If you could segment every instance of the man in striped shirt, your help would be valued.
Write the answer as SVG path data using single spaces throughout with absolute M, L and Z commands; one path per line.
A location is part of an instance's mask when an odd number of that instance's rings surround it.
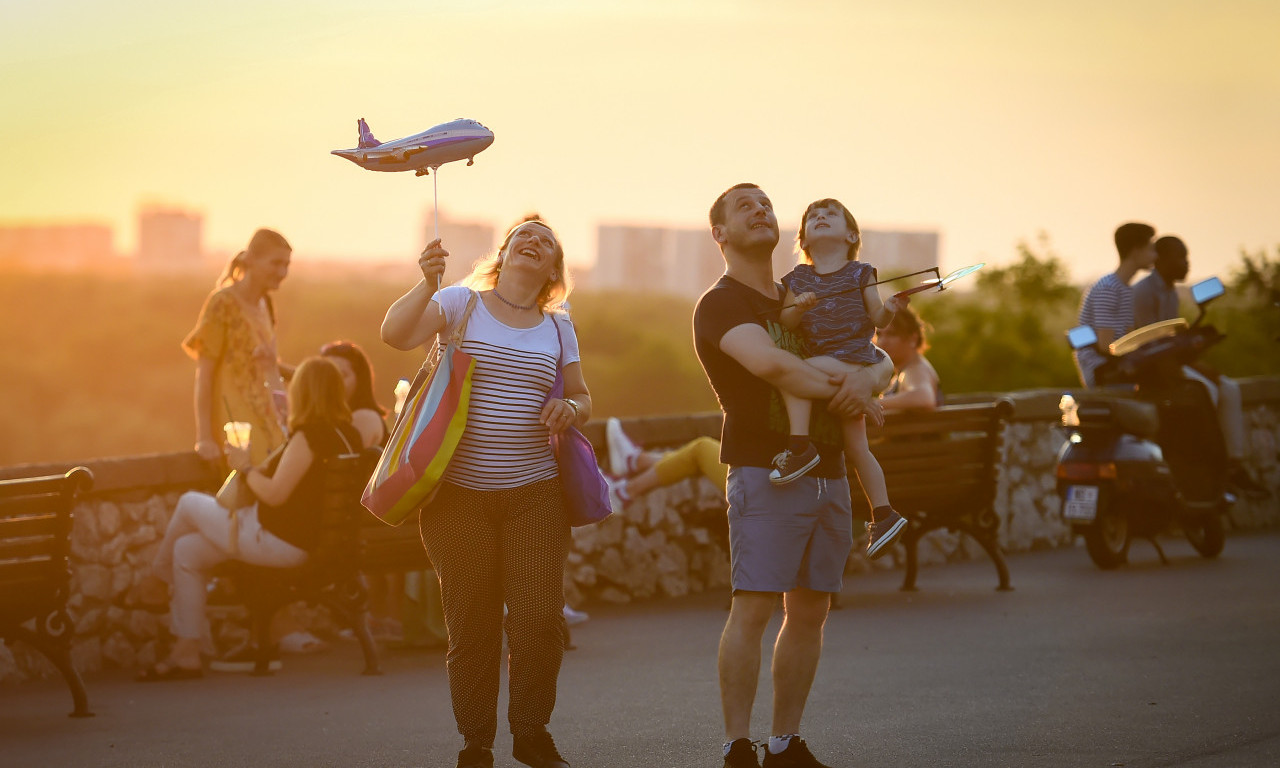
M 1082 381 L 1086 387 L 1095 387 L 1094 372 L 1105 359 L 1103 353 L 1111 343 L 1133 329 L 1134 319 L 1133 289 L 1130 285 L 1139 270 L 1149 269 L 1154 264 L 1156 254 L 1153 243 L 1155 229 L 1148 224 L 1131 222 L 1122 225 L 1115 230 L 1114 239 L 1120 262 L 1116 271 L 1100 278 L 1084 295 L 1077 324 L 1092 326 L 1098 337 L 1096 348 L 1086 348 L 1076 351 L 1074 357 Z

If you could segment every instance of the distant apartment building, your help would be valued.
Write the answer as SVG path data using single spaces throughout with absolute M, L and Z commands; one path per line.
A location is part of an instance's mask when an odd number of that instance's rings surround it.
M 491 224 L 457 219 L 441 214 L 438 234 L 449 253 L 442 285 L 453 284 L 467 276 L 477 260 L 493 254 L 497 246 L 495 229 Z M 428 210 L 424 219 L 423 247 L 436 236 L 433 212 Z
M 620 290 L 670 294 L 697 297 L 724 272 L 724 265 L 718 247 L 706 229 L 686 229 L 618 224 L 605 224 L 597 227 L 597 260 L 585 287 L 596 290 Z
M 0 226 L 0 261 L 53 269 L 72 268 L 106 264 L 114 258 L 113 232 L 110 226 L 84 223 Z
M 724 263 L 719 248 L 706 228 L 674 228 L 604 223 L 597 228 L 597 260 L 588 287 L 592 289 L 664 293 L 697 298 L 724 273 Z M 875 265 L 882 279 L 936 266 L 939 238 L 937 232 L 915 232 L 864 230 L 861 258 Z M 796 264 L 794 237 L 796 226 L 779 226 L 782 237 L 775 253 L 774 264 L 776 276 L 784 275 Z
M 203 217 L 198 213 L 172 208 L 150 206 L 140 209 L 137 219 L 138 232 L 137 261 L 139 267 L 147 269 L 199 269 L 203 263 Z
M 897 231 L 863 230 L 863 245 L 859 258 L 875 266 L 880 279 L 885 279 L 938 266 L 939 236 L 937 232 L 919 231 Z M 928 279 L 927 274 L 911 278 L 912 284 Z

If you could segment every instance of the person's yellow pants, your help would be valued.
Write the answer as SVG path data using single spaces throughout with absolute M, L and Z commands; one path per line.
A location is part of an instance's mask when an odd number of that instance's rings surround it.
M 682 479 L 702 474 L 714 483 L 722 493 L 726 492 L 728 467 L 719 461 L 720 441 L 709 437 L 700 437 L 666 454 L 653 465 L 658 481 L 661 485 L 669 485 Z

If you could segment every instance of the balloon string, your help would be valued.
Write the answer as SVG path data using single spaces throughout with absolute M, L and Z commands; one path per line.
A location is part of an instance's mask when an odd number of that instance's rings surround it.
M 434 239 L 439 240 L 440 236 L 439 227 L 438 184 L 438 172 L 439 166 L 435 166 L 433 175 L 433 213 Z M 439 292 L 442 276 L 438 274 L 436 289 Z

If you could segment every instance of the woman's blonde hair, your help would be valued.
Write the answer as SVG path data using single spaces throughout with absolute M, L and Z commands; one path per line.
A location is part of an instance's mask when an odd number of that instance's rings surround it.
M 269 229 L 263 228 L 257 230 L 252 236 L 246 249 L 238 253 L 228 261 L 215 284 L 216 289 L 239 281 L 244 277 L 246 266 L 249 261 L 271 251 L 281 249 L 291 252 L 292 248 L 286 239 L 278 233 Z
M 322 356 L 306 358 L 296 369 L 288 388 L 289 413 L 288 426 L 291 433 L 297 432 L 300 428 L 310 425 L 334 425 L 351 422 L 351 411 L 348 404 L 341 374 L 334 362 Z
M 812 260 L 808 252 L 808 246 L 805 240 L 805 229 L 808 218 L 818 209 L 827 208 L 838 211 L 842 214 L 848 228 L 856 237 L 855 242 L 849 245 L 846 258 L 850 261 L 857 261 L 862 243 L 860 229 L 856 220 L 850 211 L 839 201 L 833 198 L 824 198 L 811 203 L 806 209 L 801 220 L 797 237 L 797 246 L 800 253 L 800 262 L 812 265 Z
M 572 280 L 565 265 L 563 249 L 557 234 L 538 214 L 530 214 L 520 220 L 508 230 L 496 254 L 478 261 L 469 275 L 461 281 L 462 285 L 477 291 L 490 290 L 496 285 L 513 236 L 523 226 L 534 223 L 548 230 L 554 238 L 555 263 L 551 277 L 539 292 L 536 301 L 537 306 L 544 311 L 557 311 L 564 305 L 572 289 Z

